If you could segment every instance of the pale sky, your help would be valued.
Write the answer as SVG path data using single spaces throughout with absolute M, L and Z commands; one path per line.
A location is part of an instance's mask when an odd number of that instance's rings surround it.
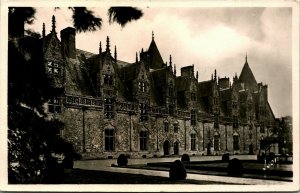
M 215 68 L 220 77 L 230 77 L 231 82 L 235 73 L 240 74 L 245 61 L 245 56 L 247 52 L 249 65 L 252 70 L 257 81 L 269 85 L 268 94 L 269 102 L 276 117 L 292 115 L 292 16 L 292 8 L 286 8 L 181 8 L 151 7 L 142 9 L 144 15 L 140 20 L 129 23 L 123 28 L 116 24 L 108 24 L 107 8 L 89 8 L 103 19 L 102 28 L 95 32 L 80 33 L 76 34 L 76 47 L 93 53 L 98 53 L 99 44 L 102 40 L 102 48 L 105 48 L 107 34 L 110 38 L 111 44 L 111 50 L 114 50 L 113 45 L 117 46 L 118 61 L 135 62 L 135 53 L 143 48 L 148 50 L 151 40 L 151 35 L 153 30 L 156 43 L 164 61 L 169 61 L 170 53 L 177 68 L 177 75 L 180 75 L 180 67 L 195 64 L 195 71 L 199 71 L 199 81 L 209 80 Z M 37 8 L 36 19 L 33 25 L 26 26 L 42 34 L 42 23 L 45 22 L 47 35 L 51 29 L 51 18 L 54 13 L 56 17 L 57 32 L 66 27 L 72 26 L 71 11 L 64 8 L 55 11 L 51 8 Z

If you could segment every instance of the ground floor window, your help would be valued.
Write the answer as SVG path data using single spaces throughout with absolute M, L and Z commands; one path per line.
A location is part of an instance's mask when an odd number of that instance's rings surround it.
M 114 133 L 114 129 L 105 129 L 105 150 L 108 151 L 113 151 L 114 149 L 114 137 L 115 139 Z
M 217 151 L 220 149 L 219 142 L 220 144 L 220 136 L 219 135 L 215 135 L 214 138 L 214 150 Z
M 196 150 L 196 134 L 191 134 L 191 150 L 194 151 Z
M 235 150 L 239 150 L 239 136 L 238 135 L 234 135 L 233 138 L 233 149 Z
M 148 132 L 146 131 L 141 131 L 139 136 L 140 142 L 140 150 L 143 150 L 141 151 L 146 150 L 147 150 L 147 146 Z

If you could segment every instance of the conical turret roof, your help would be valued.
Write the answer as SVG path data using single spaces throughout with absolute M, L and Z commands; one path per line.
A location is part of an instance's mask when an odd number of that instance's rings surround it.
M 152 40 L 149 47 L 148 52 L 148 53 L 150 56 L 150 68 L 154 69 L 158 69 L 163 67 L 164 63 L 160 53 L 155 42 L 153 34 L 152 35 Z
M 240 75 L 239 77 L 239 81 L 240 83 L 244 83 L 246 87 L 250 87 L 255 88 L 257 87 L 257 82 L 248 63 L 247 59 L 247 55 L 246 58 L 246 60 Z

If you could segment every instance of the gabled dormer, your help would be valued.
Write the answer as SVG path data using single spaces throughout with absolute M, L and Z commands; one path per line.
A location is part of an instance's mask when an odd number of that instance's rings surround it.
M 133 88 L 133 92 L 134 100 L 145 103 L 149 103 L 150 91 L 151 87 L 150 82 L 150 74 L 146 67 L 146 64 L 142 61 L 141 61 L 137 63 L 136 68 L 136 76 L 132 83 Z
M 52 19 L 52 29 L 50 33 L 46 36 L 45 33 L 45 25 L 43 25 L 43 35 L 42 39 L 43 45 L 43 55 L 45 68 L 47 76 L 50 78 L 51 83 L 54 88 L 62 88 L 63 86 L 64 66 L 64 61 L 61 50 L 61 44 L 57 36 L 55 16 L 53 16 Z

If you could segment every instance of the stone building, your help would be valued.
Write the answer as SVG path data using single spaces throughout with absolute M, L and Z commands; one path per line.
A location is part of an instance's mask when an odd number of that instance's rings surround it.
M 246 55 L 245 63 L 240 76 L 234 75 L 232 83 L 228 77 L 219 78 L 215 69 L 210 80 L 199 82 L 198 72 L 194 73 L 194 65 L 184 67 L 180 69 L 180 76 L 170 56 L 168 63 L 164 62 L 158 49 L 153 34 L 149 48 L 136 53 L 136 62 L 130 63 L 118 60 L 116 47 L 111 48 L 108 36 L 104 50 L 100 41 L 99 54 L 93 54 L 76 48 L 75 35 L 75 29 L 70 27 L 63 29 L 60 33 L 61 40 L 58 39 L 55 27 L 55 16 L 52 20 L 52 31 L 46 35 L 43 28 L 43 37 L 39 40 L 42 45 L 43 59 L 47 75 L 51 78 L 51 83 L 56 90 L 57 96 L 50 100 L 45 106 L 50 118 L 57 118 L 66 124 L 59 134 L 68 141 L 72 142 L 77 152 L 88 158 L 114 158 L 121 154 L 125 154 L 132 157 L 148 157 L 168 155 L 181 155 L 185 153 L 192 155 L 222 154 L 226 152 L 237 154 L 257 153 L 260 147 L 260 140 L 267 136 L 273 126 L 275 118 L 268 101 L 268 86 L 261 83 L 257 83 L 248 63 Z

